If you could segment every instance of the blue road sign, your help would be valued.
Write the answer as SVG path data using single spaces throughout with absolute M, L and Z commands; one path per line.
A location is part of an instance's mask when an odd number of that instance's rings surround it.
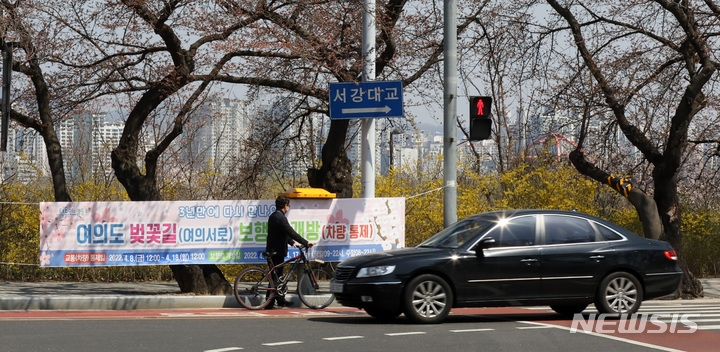
M 371 81 L 369 82 L 346 82 L 330 83 L 330 119 L 337 119 L 370 118 L 383 117 L 403 117 L 402 86 L 402 81 Z

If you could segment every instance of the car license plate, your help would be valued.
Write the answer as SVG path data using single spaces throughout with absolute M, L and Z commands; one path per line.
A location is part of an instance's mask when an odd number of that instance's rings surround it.
M 343 286 L 345 286 L 341 283 L 335 282 L 336 281 L 331 281 L 330 284 L 330 291 L 334 293 L 342 293 L 343 291 Z

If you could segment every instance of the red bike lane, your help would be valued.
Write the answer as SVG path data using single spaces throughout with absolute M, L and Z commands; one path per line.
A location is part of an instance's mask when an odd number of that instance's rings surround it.
M 488 319 L 524 322 L 524 323 L 548 325 L 568 330 L 568 333 L 584 333 L 620 341 L 642 345 L 652 348 L 663 348 L 668 351 L 707 352 L 713 352 L 720 351 L 720 332 L 709 331 L 683 326 L 679 324 L 669 324 L 650 319 L 643 322 L 639 319 L 628 319 L 627 321 L 618 319 L 603 319 L 593 314 L 583 314 L 581 319 L 574 323 L 572 319 L 564 318 L 550 311 L 543 311 L 521 308 L 463 308 L 453 310 L 453 314 L 460 314 L 476 316 L 482 316 Z

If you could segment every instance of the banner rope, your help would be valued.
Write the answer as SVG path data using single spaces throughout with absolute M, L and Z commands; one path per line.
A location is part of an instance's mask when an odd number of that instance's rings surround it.
M 18 205 L 38 205 L 41 203 L 32 203 L 14 202 L 0 202 L 0 204 Z
M 39 264 L 34 264 L 22 263 L 4 262 L 0 262 L 0 265 L 21 265 L 28 266 L 39 266 Z
M 408 197 L 406 197 L 406 199 L 410 199 L 424 195 L 430 193 L 438 191 L 443 189 L 448 186 L 444 186 L 442 187 L 441 187 L 425 192 L 415 195 Z

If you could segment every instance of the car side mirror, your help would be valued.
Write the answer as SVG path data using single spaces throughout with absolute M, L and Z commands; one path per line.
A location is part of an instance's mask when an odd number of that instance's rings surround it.
M 494 238 L 492 237 L 487 237 L 483 239 L 482 239 L 475 248 L 476 256 L 476 257 L 481 258 L 485 257 L 484 256 L 484 249 L 493 247 L 494 246 L 496 242 Z

